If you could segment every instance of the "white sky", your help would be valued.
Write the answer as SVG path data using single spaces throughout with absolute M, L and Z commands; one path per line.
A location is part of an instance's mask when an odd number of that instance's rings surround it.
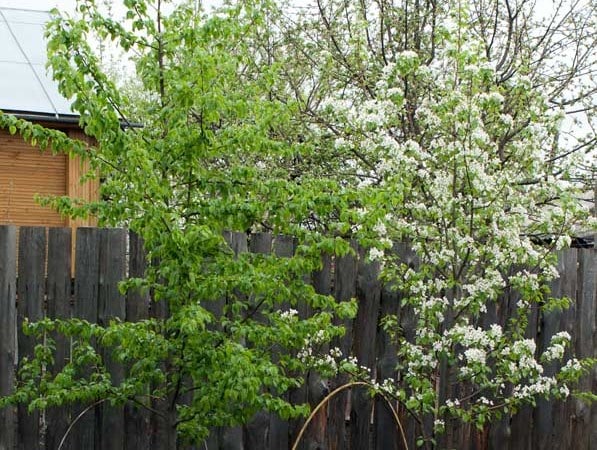
M 24 9 L 43 10 L 49 10 L 55 7 L 62 11 L 69 12 L 73 11 L 76 4 L 76 0 L 0 0 L 0 7 L 7 7 Z M 208 7 L 218 3 L 218 0 L 204 0 L 203 2 L 204 6 Z M 112 0 L 112 4 L 118 9 L 118 6 L 122 4 L 122 0 Z

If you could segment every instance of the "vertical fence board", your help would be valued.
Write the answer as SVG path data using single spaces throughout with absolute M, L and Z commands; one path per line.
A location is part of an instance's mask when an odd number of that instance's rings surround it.
M 19 236 L 19 254 L 17 292 L 17 309 L 18 345 L 19 359 L 26 357 L 32 357 L 36 341 L 34 337 L 24 335 L 22 331 L 22 323 L 26 319 L 32 322 L 42 319 L 44 314 L 45 276 L 46 242 L 46 229 L 42 227 L 22 227 Z M 18 405 L 18 434 L 19 438 L 18 447 L 27 450 L 41 449 L 40 420 L 40 411 L 27 412 L 27 405 Z
M 311 422 L 308 429 L 306 430 L 298 447 L 299 450 L 303 450 L 324 449 L 325 441 L 327 426 L 327 405 L 324 405 Z M 307 400 L 312 409 L 316 407 L 324 398 L 327 394 L 329 390 L 326 382 L 314 371 L 310 371 L 307 375 L 305 384 L 307 389 Z M 312 274 L 312 284 L 315 290 L 318 294 L 327 295 L 331 295 L 332 260 L 329 255 L 322 256 L 322 264 L 321 269 Z M 292 435 L 292 443 L 294 443 L 300 428 L 303 424 L 305 420 L 297 421 L 297 426 Z
M 348 448 L 348 442 L 346 434 L 346 422 L 347 414 L 350 410 L 350 392 L 343 391 L 330 400 L 328 408 L 328 418 L 327 448 L 331 450 L 343 450 Z M 356 285 L 357 259 L 355 255 L 350 253 L 344 256 L 336 258 L 334 276 L 334 296 L 337 301 L 345 301 L 354 298 L 356 294 Z M 345 335 L 341 338 L 332 342 L 332 346 L 338 346 L 344 355 L 349 355 L 352 347 L 352 321 L 347 320 L 337 323 L 343 325 L 346 330 Z M 332 380 L 330 388 L 332 390 L 346 383 L 348 379 L 345 375 L 341 375 Z M 357 246 L 353 242 L 353 250 Z
M 142 406 L 129 403 L 125 407 L 124 413 L 125 421 L 125 449 L 129 450 L 146 449 L 150 448 L 150 415 L 148 409 L 142 407 Z M 129 278 L 139 278 L 144 276 L 147 264 L 143 241 L 137 234 L 129 232 Z M 126 322 L 138 322 L 148 318 L 149 308 L 149 293 L 136 290 L 127 291 L 126 304 Z M 149 397 L 138 400 L 141 402 L 148 402 Z M 149 392 L 149 385 L 147 389 Z
M 243 450 L 244 446 L 243 439 L 243 426 L 237 426 L 235 427 L 222 427 L 219 431 L 220 450 Z M 235 255 L 237 255 L 248 252 L 248 243 L 246 233 L 234 232 L 225 233 L 225 238 Z M 237 299 L 229 298 L 225 300 L 229 306 Z M 237 293 L 232 296 L 236 297 Z
M 399 430 L 389 406 L 384 399 L 378 396 L 375 401 L 374 431 L 375 435 L 375 439 L 374 446 L 375 450 L 394 450 L 403 449 L 402 439 Z M 379 380 L 392 379 L 396 380 L 396 367 L 398 362 L 397 355 L 397 346 L 383 330 L 379 325 L 377 337 L 377 375 Z M 380 306 L 380 317 L 383 318 L 391 315 L 398 316 L 399 310 L 399 293 L 387 287 L 381 291 Z
M 288 449 L 289 447 L 290 430 L 288 421 L 281 419 L 276 413 L 270 414 L 269 435 L 270 440 L 269 445 L 271 450 L 278 449 Z M 273 248 L 274 253 L 277 257 L 284 258 L 292 257 L 294 250 L 294 239 L 290 236 L 279 236 L 281 235 L 275 237 Z M 289 307 L 289 304 L 285 301 L 279 308 L 286 311 Z M 281 396 L 287 401 L 289 400 L 289 394 L 286 393 Z
M 580 358 L 597 357 L 597 249 L 586 249 L 579 253 L 579 276 L 577 304 L 577 316 L 575 334 L 575 353 Z M 579 399 L 569 399 L 570 411 L 573 420 L 569 434 L 579 440 L 574 442 L 579 450 L 592 450 L 597 448 L 597 402 L 592 405 Z M 597 392 L 597 366 L 579 381 L 579 390 Z
M 259 411 L 253 417 L 244 427 L 244 444 L 246 450 L 267 450 L 271 449 L 269 444 L 270 424 L 270 415 L 264 411 Z M 251 236 L 249 247 L 249 252 L 260 254 L 269 254 L 272 250 L 272 244 L 273 242 L 271 233 L 256 233 Z M 254 320 L 260 320 L 260 316 L 258 312 L 253 314 Z M 256 303 L 250 302 L 254 305 Z
M 126 278 L 126 231 L 122 229 L 101 229 L 100 234 L 99 275 L 98 316 L 98 324 L 104 327 L 108 326 L 113 319 L 124 320 L 126 312 L 124 297 L 119 291 L 118 283 Z M 99 405 L 99 422 L 100 448 L 106 450 L 122 449 L 125 440 L 124 411 L 123 406 L 112 406 L 107 403 Z M 124 377 L 124 369 L 122 365 L 114 361 L 110 353 L 110 349 L 104 349 L 102 356 L 106 368 L 111 377 L 112 384 L 116 386 L 120 384 Z
M 572 349 L 566 351 L 565 358 L 571 358 L 575 345 L 579 338 L 577 331 L 577 325 L 580 318 L 578 315 L 579 299 L 576 293 L 579 291 L 578 284 L 578 249 L 572 248 L 564 251 L 560 256 L 563 268 L 560 276 L 562 281 L 561 286 L 562 287 L 561 296 L 571 298 L 572 302 L 569 308 L 565 309 L 560 312 L 560 321 L 556 332 L 565 331 L 569 333 L 573 340 L 571 344 Z M 554 421 L 553 426 L 556 431 L 554 438 L 550 444 L 553 449 L 572 448 L 582 448 L 587 436 L 574 436 L 572 433 L 572 426 L 577 419 L 574 409 L 574 401 L 571 399 L 563 401 L 552 401 L 551 406 L 553 410 Z
M 413 307 L 404 303 L 401 296 L 398 308 L 398 318 L 399 326 L 403 333 L 405 338 L 410 342 L 414 341 L 416 326 L 416 318 L 414 312 Z M 417 424 L 405 407 L 401 403 L 398 408 L 398 413 L 406 435 L 406 439 L 409 449 L 417 448 L 416 446 Z M 400 261 L 412 269 L 416 271 L 419 264 L 419 260 L 408 244 L 398 244 L 396 248 Z
M 99 228 L 77 228 L 75 258 L 75 295 L 73 305 L 73 316 L 87 321 L 91 323 L 97 323 L 98 315 L 99 256 L 100 249 Z M 71 443 L 71 449 L 95 450 L 96 420 L 96 408 L 86 404 L 74 404 L 72 410 L 71 417 L 73 421 L 77 420 L 72 429 L 68 438 Z
M 150 448 L 153 450 L 166 450 L 175 449 L 177 445 L 177 441 L 175 431 L 173 425 L 176 419 L 175 412 L 172 407 L 173 401 L 172 395 L 162 399 L 152 398 L 151 403 L 151 407 L 156 413 L 151 414 L 150 419 Z M 166 299 L 162 299 L 158 301 L 154 298 L 150 305 L 150 317 L 158 320 L 165 324 L 170 314 L 169 306 Z M 160 369 L 167 374 L 170 370 L 166 361 Z M 154 260 L 150 263 L 156 267 L 160 264 L 158 260 Z M 165 325 L 163 332 L 165 334 Z
M 71 290 L 72 230 L 68 228 L 50 228 L 48 234 L 47 305 L 47 317 L 54 319 L 66 319 L 71 317 Z M 49 408 L 46 414 L 47 429 L 46 434 L 46 449 L 51 450 L 57 449 L 68 427 L 69 421 L 69 406 Z M 54 366 L 48 369 L 55 374 L 61 371 L 70 358 L 70 340 L 57 333 L 53 333 L 52 337 L 55 341 L 56 348 Z M 70 441 L 66 441 L 63 450 L 70 450 Z
M 16 274 L 17 234 L 15 226 L 0 225 L 0 397 L 9 395 L 13 393 L 15 377 L 15 360 L 17 355 L 16 326 Z M 0 408 L 0 450 L 14 450 L 16 442 L 16 410 L 12 407 Z
M 379 313 L 380 298 L 379 263 L 368 263 L 364 252 L 361 248 L 358 266 L 356 291 L 358 303 L 358 309 L 353 330 L 353 354 L 357 359 L 360 365 L 368 368 L 373 377 L 376 360 L 376 337 Z M 360 387 L 353 390 L 350 416 L 351 440 L 350 449 L 361 449 L 370 448 L 372 437 L 370 431 L 370 424 L 373 407 L 373 400 L 364 388 Z

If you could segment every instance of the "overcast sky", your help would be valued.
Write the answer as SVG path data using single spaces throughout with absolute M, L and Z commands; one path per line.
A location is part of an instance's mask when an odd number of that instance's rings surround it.
M 69 12 L 73 10 L 76 4 L 76 0 L 0 0 L 0 7 L 6 7 L 39 10 L 49 10 L 55 7 L 61 10 Z M 203 0 L 203 5 L 210 6 L 218 3 L 218 0 Z M 122 4 L 122 0 L 114 0 L 111 2 L 115 5 Z

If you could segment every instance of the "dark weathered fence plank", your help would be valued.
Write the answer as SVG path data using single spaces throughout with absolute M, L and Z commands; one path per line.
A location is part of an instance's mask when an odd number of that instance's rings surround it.
M 579 252 L 579 268 L 578 273 L 579 277 L 577 303 L 577 319 L 575 323 L 575 352 L 578 357 L 597 357 L 597 249 L 586 249 Z M 573 422 L 570 431 L 570 435 L 578 438 L 577 445 L 579 450 L 592 450 L 597 448 L 597 403 L 592 405 L 578 399 L 570 399 Z M 579 390 L 597 392 L 597 366 L 591 372 L 581 379 L 579 385 Z
M 17 353 L 16 330 L 16 270 L 17 242 L 17 231 L 14 226 L 0 225 L 0 232 L 0 396 L 6 396 L 13 393 L 15 377 L 15 361 Z M 0 450 L 14 450 L 16 443 L 16 409 L 12 407 L 0 408 Z
M 532 418 L 527 424 L 532 423 L 533 428 L 532 439 L 526 438 L 517 434 L 524 434 L 524 427 L 516 428 L 517 433 L 513 435 L 513 439 L 517 441 L 525 439 L 527 443 L 534 442 L 544 449 L 560 448 L 562 429 L 558 415 L 559 411 L 566 409 L 565 405 L 559 402 L 557 406 L 553 402 L 549 402 L 544 399 L 538 399 L 536 408 L 532 410 L 528 407 L 523 408 L 525 414 L 528 410 Z M 576 252 L 573 248 L 571 251 L 559 252 L 557 269 L 561 276 L 551 283 L 551 294 L 556 297 L 566 296 L 576 289 Z M 543 352 L 550 344 L 553 335 L 561 330 L 562 324 L 566 324 L 568 318 L 565 311 L 556 310 L 543 313 L 540 319 L 540 327 L 537 334 L 537 345 L 539 354 Z M 559 364 L 553 362 L 545 365 L 545 376 L 553 376 Z M 571 311 L 574 318 L 574 305 L 567 311 Z
M 46 229 L 42 227 L 22 227 L 20 231 L 17 292 L 17 307 L 18 317 L 17 322 L 18 332 L 17 336 L 18 342 L 19 359 L 26 357 L 32 357 L 36 342 L 33 336 L 25 336 L 22 330 L 22 323 L 26 318 L 31 322 L 41 320 L 44 314 L 45 274 L 46 244 Z M 28 412 L 26 405 L 18 405 L 18 433 L 19 437 L 18 448 L 26 450 L 33 450 L 41 448 L 40 421 L 40 415 L 38 411 Z
M 364 250 L 360 249 L 358 266 L 356 291 L 358 303 L 358 310 L 353 329 L 353 340 L 352 353 L 357 359 L 360 365 L 368 368 L 373 377 L 376 362 L 376 336 L 378 323 L 381 289 L 379 278 L 380 267 L 378 263 L 370 263 L 366 261 L 366 255 Z M 372 440 L 370 424 L 373 407 L 373 400 L 364 387 L 353 389 L 350 415 L 351 442 L 350 449 L 371 448 Z
M 125 433 L 126 437 L 125 446 L 125 450 L 150 449 L 150 417 L 149 410 L 139 405 L 130 403 L 125 406 Z M 149 293 L 137 290 L 132 290 L 127 293 L 126 304 L 126 320 L 129 322 L 138 322 L 147 319 L 149 314 L 149 304 L 150 300 Z M 129 278 L 139 278 L 144 276 L 147 265 L 146 255 L 142 239 L 136 234 L 132 232 L 129 235 Z M 139 399 L 140 402 L 145 402 L 149 406 L 149 397 Z M 149 395 L 149 386 L 147 386 L 148 393 Z
M 100 233 L 98 228 L 77 228 L 76 239 L 75 262 L 75 294 L 73 304 L 73 316 L 87 321 L 91 323 L 97 323 L 98 316 L 99 272 Z M 96 449 L 95 443 L 96 427 L 96 408 L 88 404 L 77 404 L 72 407 L 71 417 L 72 421 L 77 421 L 72 428 L 68 438 L 71 443 L 71 448 L 78 449 L 92 450 Z
M 153 450 L 168 450 L 176 448 L 177 440 L 174 425 L 176 419 L 174 409 L 172 408 L 173 400 L 172 396 L 162 399 L 152 398 L 151 403 L 151 407 L 156 413 L 151 414 L 150 419 L 150 448 Z M 150 317 L 165 322 L 170 314 L 169 306 L 166 299 L 162 299 L 158 301 L 154 297 L 150 305 Z M 165 373 L 168 373 L 170 369 L 167 362 L 162 364 L 161 370 Z M 160 262 L 154 259 L 151 264 L 159 267 Z
M 397 425 L 391 411 L 383 398 L 377 397 L 375 403 L 374 430 L 375 437 L 374 450 L 395 450 L 402 449 L 402 438 L 400 437 Z M 397 346 L 383 330 L 379 325 L 377 336 L 377 376 L 379 380 L 392 379 L 396 379 L 397 372 L 396 367 L 398 362 L 397 357 Z M 392 315 L 398 316 L 400 300 L 399 293 L 388 286 L 381 291 L 380 306 L 380 318 Z
M 309 425 L 298 447 L 299 450 L 310 450 L 319 448 L 324 449 L 327 426 L 327 404 L 318 413 Z M 322 265 L 320 270 L 312 274 L 312 282 L 315 292 L 324 295 L 330 295 L 332 287 L 332 259 L 330 255 L 324 255 L 322 258 Z M 325 397 L 329 391 L 327 383 L 314 371 L 310 371 L 307 375 L 306 381 L 307 393 L 307 400 L 312 409 L 316 407 Z M 293 444 L 296 439 L 298 431 L 305 421 L 303 420 L 297 422 L 296 427 L 291 436 Z
M 331 450 L 342 450 L 348 448 L 348 442 L 346 434 L 346 420 L 349 415 L 350 409 L 350 393 L 347 391 L 343 391 L 330 400 L 328 408 L 328 418 L 327 448 Z M 354 298 L 356 294 L 356 285 L 357 259 L 355 254 L 348 254 L 338 258 L 337 257 L 335 262 L 334 283 L 334 298 L 338 301 L 345 301 Z M 343 355 L 349 355 L 352 347 L 352 321 L 345 320 L 337 323 L 344 326 L 346 330 L 345 335 L 340 339 L 334 341 L 331 345 L 336 346 L 341 350 Z M 347 376 L 341 375 L 331 381 L 330 391 L 342 385 L 348 381 Z M 353 249 L 357 246 L 353 242 Z
M 124 320 L 126 312 L 124 297 L 119 291 L 118 283 L 126 278 L 126 231 L 122 229 L 101 229 L 100 234 L 99 275 L 98 316 L 98 324 L 105 327 L 109 325 L 112 320 L 117 319 Z M 104 403 L 99 406 L 99 421 L 98 426 L 100 434 L 100 449 L 109 450 L 123 449 L 125 440 L 124 411 L 123 406 L 114 406 Z M 105 349 L 102 355 L 106 368 L 111 377 L 112 384 L 116 386 L 120 384 L 124 377 L 124 367 L 112 359 L 109 349 Z
M 71 228 L 50 228 L 48 234 L 47 295 L 47 317 L 54 319 L 65 319 L 71 317 L 71 288 L 72 232 Z M 68 427 L 70 407 L 63 407 L 54 407 L 47 410 L 46 415 L 46 449 L 51 450 L 58 449 L 60 442 Z M 57 333 L 53 333 L 51 337 L 55 340 L 56 349 L 54 365 L 48 369 L 54 373 L 58 373 L 70 359 L 70 340 Z M 71 450 L 69 439 L 63 446 L 64 450 Z
M 408 341 L 413 342 L 414 340 L 416 328 L 416 319 L 412 305 L 407 304 L 401 300 L 398 309 L 398 322 L 404 336 Z M 398 414 L 406 435 L 406 439 L 409 449 L 416 449 L 417 424 L 405 407 L 401 403 L 398 407 Z M 417 257 L 408 244 L 400 244 L 395 247 L 401 262 L 416 271 L 420 263 Z
M 220 450 L 243 450 L 243 426 L 237 426 L 235 427 L 223 427 L 219 429 Z M 225 238 L 228 244 L 237 256 L 248 251 L 248 245 L 247 236 L 245 233 L 235 232 L 225 233 Z M 231 307 L 233 303 L 237 300 L 238 293 L 235 293 L 232 297 L 225 300 L 228 307 Z
M 253 417 L 244 427 L 244 444 L 246 450 L 266 450 L 270 449 L 269 445 L 270 419 L 269 414 L 264 411 L 259 411 Z M 272 245 L 273 241 L 271 233 L 256 233 L 251 236 L 249 247 L 250 253 L 269 254 L 272 250 Z M 255 320 L 260 320 L 261 315 L 257 312 L 253 316 Z M 251 306 L 256 307 L 255 301 L 251 301 Z
M 269 447 L 271 450 L 278 449 L 285 449 L 289 448 L 290 430 L 288 421 L 282 419 L 276 414 L 270 414 L 269 437 Z M 277 257 L 284 258 L 291 257 L 294 253 L 294 239 L 290 236 L 283 236 L 279 235 L 275 237 L 273 248 L 274 253 Z M 279 307 L 283 310 L 287 310 L 289 307 L 289 302 L 285 302 Z M 288 401 L 290 396 L 286 393 L 281 396 Z

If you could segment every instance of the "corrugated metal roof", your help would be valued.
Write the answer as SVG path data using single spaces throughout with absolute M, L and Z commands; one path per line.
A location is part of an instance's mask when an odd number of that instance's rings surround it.
M 73 116 L 69 103 L 58 91 L 57 85 L 47 73 L 45 66 L 47 61 L 46 52 L 46 40 L 44 36 L 44 24 L 51 18 L 48 12 L 0 7 L 0 109 L 7 112 L 34 113 L 53 116 L 57 118 L 63 116 Z

